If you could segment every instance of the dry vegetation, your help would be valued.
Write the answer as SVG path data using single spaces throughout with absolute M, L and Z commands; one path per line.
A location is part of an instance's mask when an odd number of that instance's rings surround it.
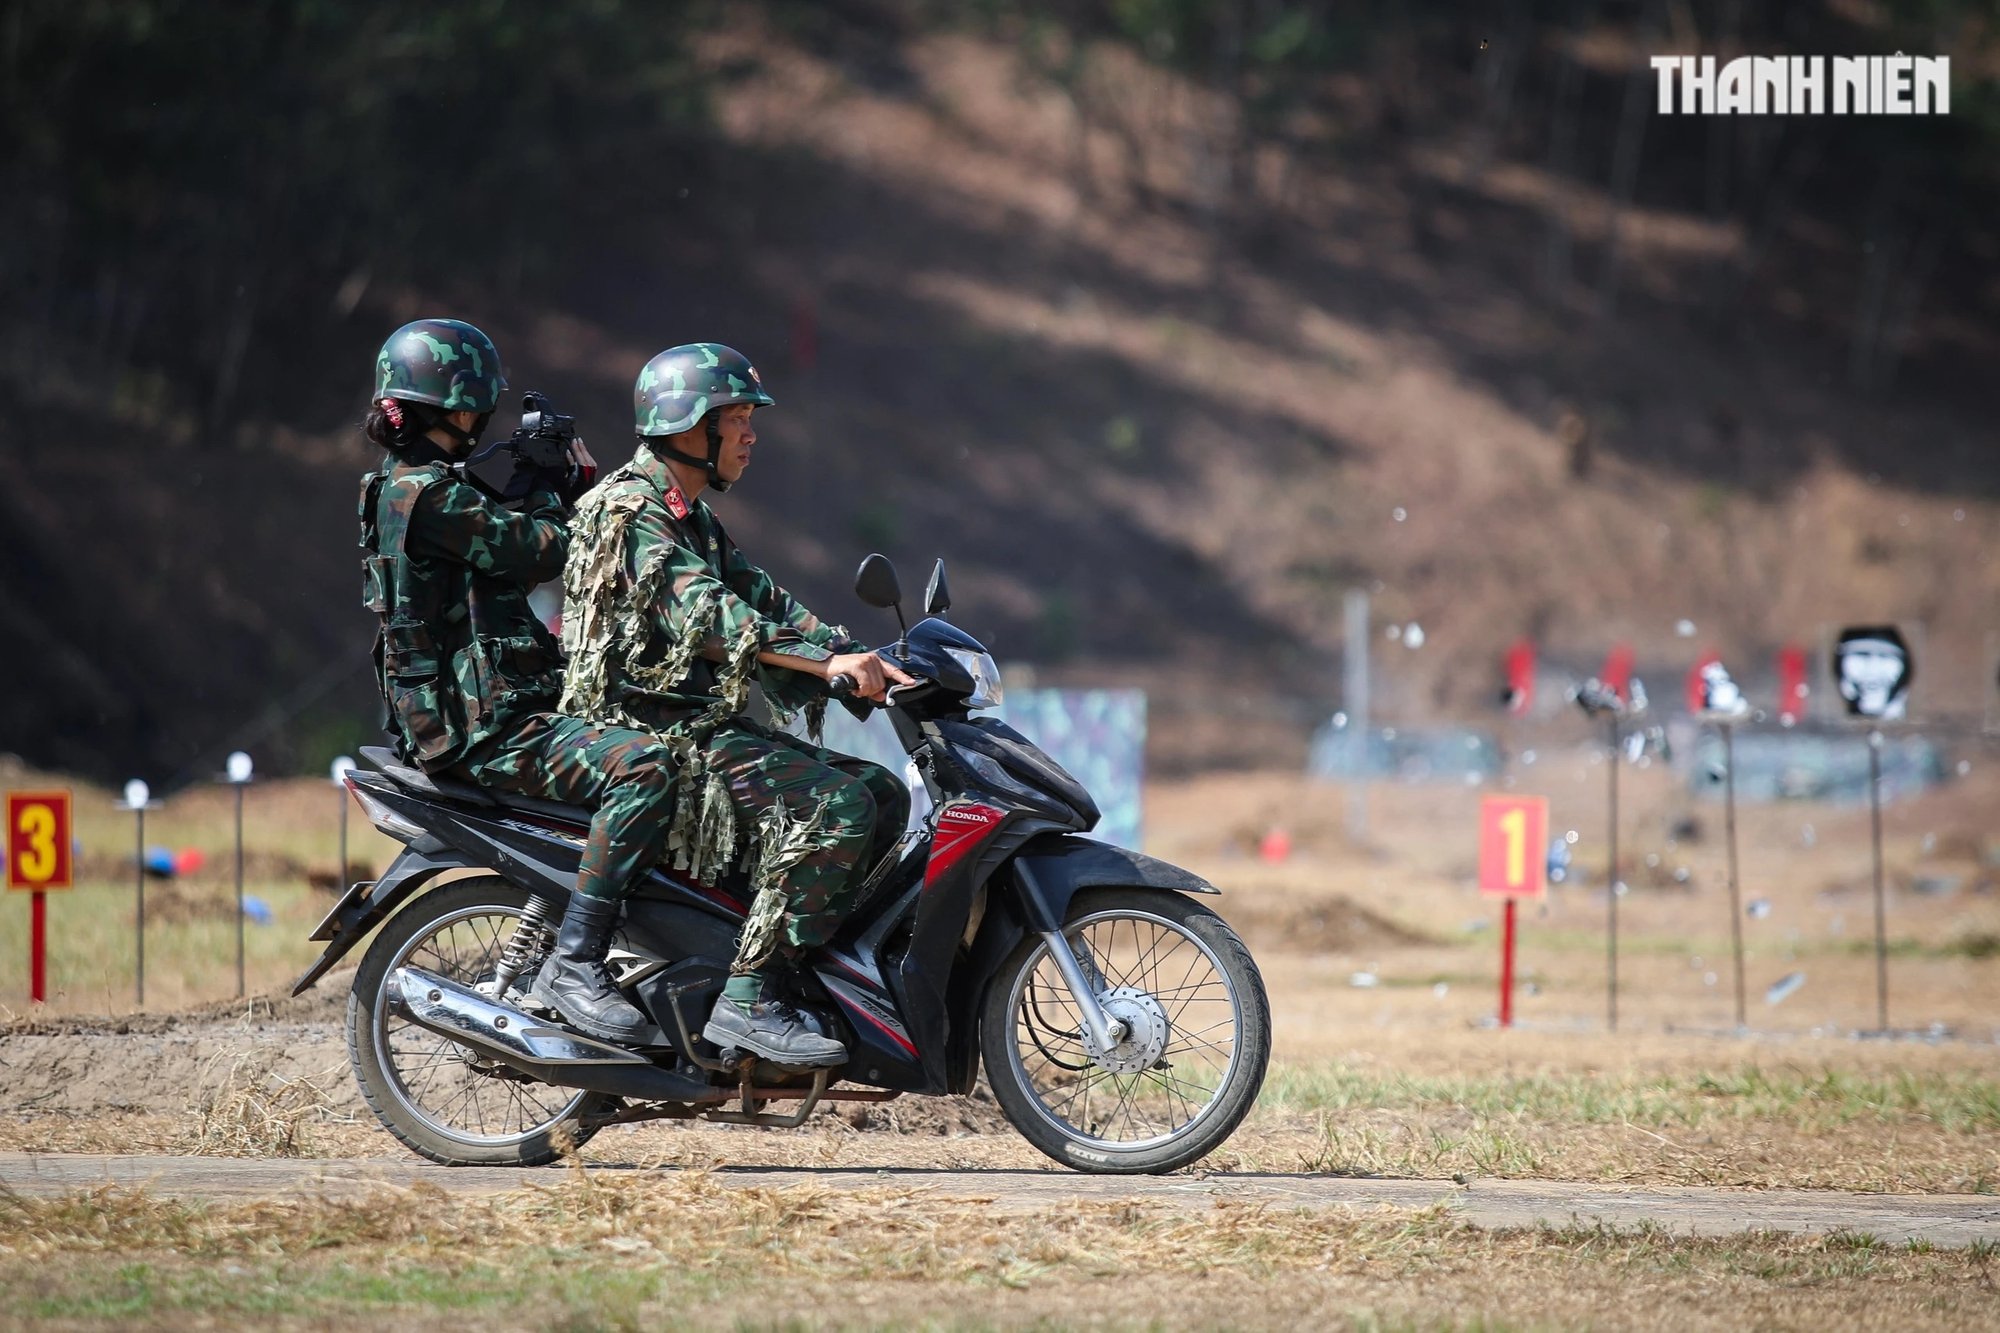
M 1361 1327 L 1707 1326 L 1720 1317 L 1772 1328 L 1851 1324 L 1864 1306 L 1868 1322 L 1905 1328 L 1970 1327 L 2000 1318 L 1991 1246 L 1946 1252 L 1844 1234 L 1806 1239 L 1754 1234 L 1716 1241 L 1594 1229 L 1477 1233 L 1438 1210 L 1396 1215 L 1291 1211 L 1224 1204 L 1195 1213 L 1155 1204 L 1079 1204 L 1053 1208 L 974 1207 L 913 1192 L 723 1187 L 698 1173 L 646 1180 L 578 1172 L 558 1186 L 464 1200 L 431 1189 L 389 1190 L 355 1203 L 307 1199 L 204 1207 L 113 1190 L 41 1200 L 0 1194 L 0 1281 L 13 1293 L 12 1318 L 80 1325 L 191 1326 L 230 1315 L 286 1327 L 365 1317 L 371 1325 L 412 1326 L 451 1309 L 561 1327 L 750 1327 L 1275 1326 L 1342 1318 Z
M 1470 888 L 1474 790 L 1383 786 L 1372 791 L 1370 845 L 1352 846 L 1342 832 L 1343 792 L 1272 774 L 1154 783 L 1147 808 L 1152 850 L 1205 872 L 1226 888 L 1217 904 L 1253 944 L 1274 1000 L 1277 1060 L 1260 1109 L 1208 1167 L 1408 1175 L 1544 1176 L 1582 1180 L 1964 1192 L 2000 1189 L 2000 1092 L 1991 1042 L 2000 960 L 1956 944 L 2000 924 L 1982 861 L 1993 780 L 1982 763 L 1967 780 L 1889 809 L 1891 879 L 1955 875 L 1957 893 L 1891 896 L 1893 1017 L 1918 1033 L 1939 1022 L 1959 1039 L 1857 1040 L 1873 1018 L 1873 958 L 1867 951 L 1865 811 L 1793 804 L 1744 810 L 1744 897 L 1768 900 L 1769 916 L 1745 922 L 1754 1037 L 1732 1036 L 1719 839 L 1667 841 L 1674 823 L 1715 820 L 1658 767 L 1629 774 L 1620 1035 L 1603 1033 L 1601 770 L 1587 750 L 1556 749 L 1509 779 L 1551 796 L 1555 828 L 1578 827 L 1577 864 L 1589 877 L 1523 914 L 1518 1029 L 1492 1031 L 1495 909 Z M 377 1155 L 393 1151 L 354 1096 L 340 1037 L 345 973 L 298 1001 L 231 1002 L 233 931 L 226 918 L 148 926 L 152 987 L 210 1003 L 133 1015 L 120 984 L 129 942 L 130 889 L 110 882 L 56 901 L 58 1004 L 0 1034 L 0 1148 L 319 1156 Z M 597 1160 L 680 1164 L 1044 1166 L 984 1101 L 944 1104 L 908 1098 L 790 1135 L 656 1126 L 607 1132 L 587 1150 Z M 306 781 L 254 788 L 247 827 L 260 857 L 332 863 L 330 790 Z M 278 921 L 252 930 L 252 990 L 279 989 L 312 955 L 305 934 L 327 897 L 296 882 L 267 888 Z M 227 792 L 180 797 L 156 819 L 163 842 L 203 846 L 226 862 Z M 115 837 L 121 821 L 91 792 L 77 800 L 87 848 Z M 1691 869 L 1687 888 L 1647 887 L 1646 857 L 1663 854 Z M 1292 835 L 1294 854 L 1279 865 L 1255 857 L 1256 840 L 1275 825 Z M 1802 970 L 1808 983 L 1777 1007 L 1761 999 L 1771 979 Z M 20 913 L 0 914 L 0 956 L 17 957 Z M 355 828 L 356 859 L 386 860 L 380 840 Z M 227 893 L 210 875 L 183 891 Z
M 1769 900 L 1769 916 L 1746 922 L 1753 1034 L 1732 1034 L 1717 839 L 1665 841 L 1684 816 L 1714 822 L 1659 770 L 1633 770 L 1627 793 L 1622 1032 L 1604 1033 L 1601 873 L 1523 915 L 1520 1027 L 1493 1030 L 1494 909 L 1470 888 L 1472 791 L 1377 787 L 1367 846 L 1341 833 L 1342 793 L 1269 774 L 1154 784 L 1147 807 L 1152 850 L 1210 874 L 1261 962 L 1275 1005 L 1277 1056 L 1260 1108 L 1202 1169 L 1963 1193 L 2000 1191 L 2000 1090 L 1991 1043 L 2000 959 L 1960 945 L 1996 922 L 1983 882 L 1990 784 L 1982 767 L 1969 780 L 1889 810 L 1891 879 L 1956 875 L 1957 893 L 1892 895 L 1894 1017 L 1923 1036 L 1861 1039 L 1873 1016 L 1872 958 L 1866 951 L 1865 812 L 1798 805 L 1745 811 L 1745 897 Z M 700 1169 L 718 1166 L 1053 1169 L 1005 1126 L 990 1101 L 906 1100 L 822 1116 L 796 1133 L 658 1125 L 607 1130 L 584 1149 L 585 1162 L 693 1168 L 692 1175 L 611 1172 L 485 1200 L 390 1192 L 368 1201 L 206 1206 L 122 1193 L 0 1203 L 0 1285 L 22 1294 L 0 1321 L 193 1326 L 232 1316 L 274 1325 L 427 1323 L 455 1309 L 548 1326 L 1233 1325 L 1342 1317 L 1359 1327 L 1816 1325 L 1979 1326 L 1997 1317 L 1988 1249 L 1938 1255 L 1856 1237 L 1699 1240 L 1597 1231 L 1475 1232 L 1444 1215 L 1296 1213 L 1232 1204 L 1191 1215 L 1159 1204 L 983 1207 L 918 1194 L 719 1188 Z M 132 1014 L 118 985 L 130 892 L 113 882 L 63 899 L 58 969 L 96 952 L 99 980 L 70 988 L 55 1009 L 0 1031 L 0 1150 L 397 1158 L 354 1094 L 339 1037 L 346 973 L 300 1000 L 228 1001 L 227 940 L 200 916 L 148 930 L 157 986 L 206 1004 Z M 322 787 L 274 785 L 252 792 L 251 834 L 266 857 L 332 861 Z M 1556 827 L 1578 827 L 1577 865 L 1601 867 L 1601 773 L 1586 750 L 1557 750 L 1515 784 L 1551 795 Z M 278 923 L 253 932 L 252 989 L 276 987 L 303 965 L 325 896 L 295 883 L 270 886 Z M 176 835 L 213 848 L 224 807 L 207 797 Z M 1644 858 L 1668 852 L 1691 869 L 1688 888 L 1653 888 Z M 1266 864 L 1253 849 L 1273 825 L 1292 835 L 1292 857 Z M 1809 982 L 1779 1006 L 1761 999 L 1770 979 L 1800 969 Z

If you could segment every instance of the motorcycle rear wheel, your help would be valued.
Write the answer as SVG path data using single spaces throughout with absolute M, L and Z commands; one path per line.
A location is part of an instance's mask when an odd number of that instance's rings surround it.
M 1043 938 L 1026 938 L 994 975 L 981 1008 L 980 1039 L 988 1083 L 1008 1121 L 1046 1156 L 1082 1172 L 1127 1174 L 1171 1172 L 1202 1158 L 1225 1141 L 1251 1109 L 1264 1078 L 1270 1053 L 1270 1009 L 1258 968 L 1240 937 L 1212 910 L 1179 893 L 1145 888 L 1100 888 L 1076 894 L 1063 931 L 1086 974 L 1097 978 L 1100 1006 L 1127 1025 L 1128 1036 L 1107 1052 L 1090 1051 L 1074 1001 Z
M 385 999 L 385 979 L 404 964 L 419 966 L 473 986 L 492 980 L 499 955 L 529 895 L 497 875 L 455 881 L 427 892 L 392 918 L 372 941 L 356 973 L 348 1003 L 347 1038 L 352 1066 L 366 1103 L 388 1131 L 416 1153 L 445 1165 L 540 1166 L 587 1142 L 597 1132 L 579 1122 L 606 1109 L 612 1099 L 601 1094 L 556 1087 L 514 1075 L 465 1046 L 409 1022 L 393 1012 Z

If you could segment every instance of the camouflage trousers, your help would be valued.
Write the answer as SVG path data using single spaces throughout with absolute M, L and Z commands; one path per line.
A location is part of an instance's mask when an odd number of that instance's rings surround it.
M 558 714 L 536 714 L 516 729 L 482 746 L 460 766 L 466 777 L 479 784 L 557 802 L 596 807 L 578 875 L 577 891 L 585 896 L 617 900 L 630 893 L 642 873 L 658 859 L 667 835 L 675 769 L 672 751 L 650 733 L 624 728 L 600 727 Z
M 741 826 L 757 830 L 768 840 L 772 829 L 788 822 L 806 835 L 771 873 L 753 875 L 753 898 L 731 974 L 757 974 L 777 955 L 790 956 L 825 943 L 855 906 L 859 890 L 869 871 L 891 850 L 907 824 L 910 796 L 900 779 L 882 766 L 836 753 L 738 718 L 724 725 L 705 748 L 709 772 L 725 782 Z M 777 850 L 767 845 L 762 854 L 767 863 Z

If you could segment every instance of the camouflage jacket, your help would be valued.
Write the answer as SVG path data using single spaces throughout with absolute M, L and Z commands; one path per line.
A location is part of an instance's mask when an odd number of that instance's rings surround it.
M 569 659 L 561 710 L 596 723 L 634 726 L 660 734 L 708 731 L 742 710 L 753 678 L 781 720 L 804 708 L 815 720 L 827 701 L 823 682 L 804 673 L 757 664 L 758 652 L 773 651 L 817 661 L 860 648 L 841 628 L 822 622 L 740 552 L 706 503 L 686 500 L 665 463 L 642 445 L 631 463 L 610 476 L 579 503 L 565 576 L 564 643 Z
M 389 728 L 406 758 L 429 772 L 448 768 L 534 713 L 552 711 L 561 686 L 560 646 L 528 607 L 528 593 L 538 584 L 560 576 L 569 545 L 561 500 L 552 492 L 536 492 L 518 512 L 503 508 L 452 474 L 440 456 L 424 460 L 385 457 L 383 469 L 362 478 L 359 513 L 364 561 L 364 605 L 381 618 L 374 655 Z

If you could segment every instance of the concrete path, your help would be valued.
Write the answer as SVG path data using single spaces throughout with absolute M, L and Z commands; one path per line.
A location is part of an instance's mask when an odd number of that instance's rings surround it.
M 1480 1179 L 1464 1186 L 1438 1181 L 1262 1174 L 1149 1177 L 1089 1176 L 1059 1171 L 993 1170 L 724 1168 L 712 1174 L 728 1185 L 782 1188 L 806 1184 L 832 1189 L 921 1188 L 942 1197 L 974 1199 L 1005 1207 L 1042 1207 L 1079 1199 L 1181 1201 L 1192 1207 L 1226 1199 L 1272 1206 L 1419 1209 L 1443 1203 L 1474 1225 L 1493 1229 L 1576 1224 L 1631 1229 L 1650 1222 L 1678 1235 L 1723 1235 L 1755 1230 L 1812 1233 L 1847 1230 L 1895 1243 L 1921 1239 L 1942 1247 L 1962 1247 L 1980 1239 L 2000 1244 L 2000 1198 L 1962 1195 L 1899 1195 L 1687 1187 L 1633 1187 L 1553 1181 Z M 348 1160 L 244 1159 L 163 1156 L 0 1153 L 0 1188 L 27 1194 L 57 1194 L 113 1184 L 176 1197 L 227 1199 L 287 1196 L 354 1197 L 383 1182 L 406 1186 L 421 1181 L 452 1193 L 477 1194 L 559 1184 L 566 1169 L 446 1168 L 407 1158 Z M 593 1171 L 616 1172 L 640 1169 L 593 1163 Z

